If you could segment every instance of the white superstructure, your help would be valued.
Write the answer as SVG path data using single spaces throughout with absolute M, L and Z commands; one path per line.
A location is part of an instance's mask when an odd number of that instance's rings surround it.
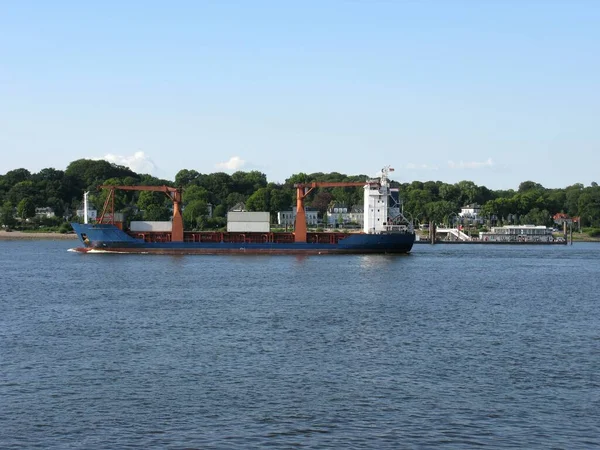
M 395 169 L 387 166 L 382 169 L 379 179 L 379 186 L 371 184 L 364 185 L 364 224 L 363 229 L 364 233 L 375 234 L 394 232 L 413 232 L 412 227 L 400 212 L 395 209 L 391 212 L 389 206 L 390 186 L 388 174 Z

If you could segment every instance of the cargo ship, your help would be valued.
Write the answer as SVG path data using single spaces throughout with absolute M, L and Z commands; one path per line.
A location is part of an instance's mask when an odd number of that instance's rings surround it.
M 233 222 L 228 215 L 228 231 L 184 231 L 181 211 L 182 189 L 165 186 L 99 186 L 110 191 L 97 223 L 72 223 L 73 228 L 83 246 L 74 250 L 81 252 L 106 253 L 182 254 L 339 254 L 405 254 L 411 251 L 415 238 L 415 233 L 411 223 L 397 210 L 392 213 L 389 205 L 391 190 L 388 175 L 393 169 L 385 167 L 378 178 L 361 182 L 317 182 L 296 184 L 296 214 L 293 232 L 270 232 L 269 213 L 264 213 L 267 220 L 256 220 L 262 213 L 238 213 Z M 312 190 L 319 187 L 345 187 L 361 185 L 364 189 L 364 223 L 361 232 L 309 232 L 306 225 L 305 200 Z M 160 230 L 126 229 L 123 222 L 115 220 L 114 203 L 114 193 L 115 189 L 126 190 L 163 192 L 173 201 L 173 219 L 167 223 L 169 229 Z M 87 192 L 84 196 L 84 210 L 87 204 Z M 87 211 L 83 219 L 87 221 Z

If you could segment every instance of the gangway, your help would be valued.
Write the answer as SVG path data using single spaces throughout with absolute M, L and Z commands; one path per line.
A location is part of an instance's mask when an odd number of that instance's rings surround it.
M 471 237 L 460 230 L 456 228 L 437 228 L 436 230 L 436 234 L 444 234 L 453 236 L 457 239 L 454 240 L 468 241 L 470 241 L 473 239 Z

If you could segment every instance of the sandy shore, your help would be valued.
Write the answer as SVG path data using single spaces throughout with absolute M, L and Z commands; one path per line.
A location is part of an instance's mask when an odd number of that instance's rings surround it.
M 72 240 L 77 239 L 76 234 L 47 233 L 26 233 L 18 231 L 7 232 L 5 231 L 0 231 L 0 240 L 36 240 L 40 239 L 53 240 Z

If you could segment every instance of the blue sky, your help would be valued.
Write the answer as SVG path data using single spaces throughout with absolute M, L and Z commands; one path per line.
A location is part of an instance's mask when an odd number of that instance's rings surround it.
M 105 2 L 11 1 L 0 5 L 0 174 L 23 166 L 34 172 L 46 167 L 64 169 L 70 161 L 81 158 L 104 158 L 170 179 L 182 168 L 206 172 L 259 169 L 277 182 L 296 172 L 331 172 L 375 174 L 384 165 L 393 165 L 398 181 L 439 180 L 451 183 L 466 179 L 494 189 L 517 188 L 520 181 L 533 180 L 551 188 L 600 180 L 600 1 L 538 1 L 530 0 L 282 2 L 237 1 Z

